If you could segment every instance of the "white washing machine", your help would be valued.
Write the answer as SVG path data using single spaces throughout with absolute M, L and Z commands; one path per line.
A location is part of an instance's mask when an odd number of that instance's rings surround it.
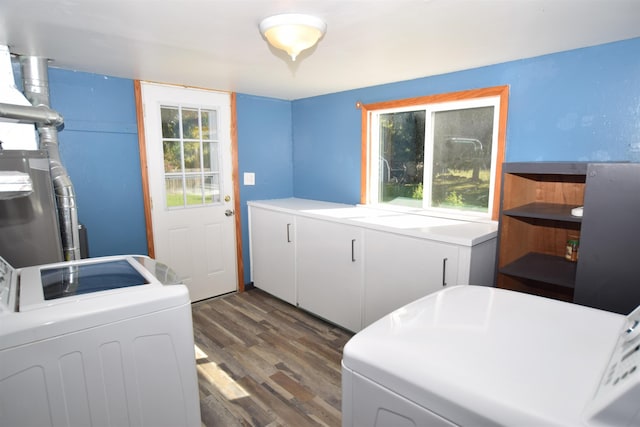
M 187 288 L 176 280 L 175 274 L 164 265 L 142 256 L 116 256 L 89 259 L 14 269 L 0 258 L 0 425 L 13 427 L 74 426 L 172 426 L 200 426 L 200 412 L 190 302 Z
M 353 337 L 344 348 L 342 367 L 343 426 L 403 427 L 408 426 L 636 426 L 640 425 L 640 308 L 625 316 L 544 298 L 489 287 L 460 286 L 449 288 L 416 301 L 382 318 Z

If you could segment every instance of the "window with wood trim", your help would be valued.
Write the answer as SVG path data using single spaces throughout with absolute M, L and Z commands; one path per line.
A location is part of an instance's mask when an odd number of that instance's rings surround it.
M 358 104 L 362 111 L 362 172 L 361 203 L 418 209 L 445 214 L 466 214 L 494 219 L 498 218 L 501 169 L 504 153 L 508 99 L 508 85 L 371 104 Z

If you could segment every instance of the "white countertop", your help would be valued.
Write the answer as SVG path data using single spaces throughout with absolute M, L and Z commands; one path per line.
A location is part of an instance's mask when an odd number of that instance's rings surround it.
M 415 213 L 406 213 L 374 207 L 336 203 L 296 198 L 249 201 L 248 205 L 325 220 L 333 221 L 371 229 L 465 246 L 474 246 L 497 237 L 498 222 L 488 220 L 468 220 L 457 218 L 438 217 Z

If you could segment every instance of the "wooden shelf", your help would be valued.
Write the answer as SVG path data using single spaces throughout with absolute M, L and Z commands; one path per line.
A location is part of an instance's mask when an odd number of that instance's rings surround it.
M 506 210 L 502 213 L 505 215 L 515 217 L 544 219 L 579 223 L 582 221 L 582 217 L 578 217 L 571 215 L 571 209 L 575 208 L 575 205 L 570 205 L 554 203 L 548 203 L 536 202 Z
M 637 259 L 640 252 L 640 239 L 636 238 L 637 225 L 640 214 L 640 164 L 621 162 L 528 162 L 524 163 L 504 163 L 503 168 L 496 282 L 497 287 L 558 299 L 626 315 L 640 305 L 640 286 L 636 285 L 640 276 L 640 264 Z M 576 263 L 564 259 L 567 241 L 579 238 L 579 258 Z M 585 217 L 571 216 L 571 208 L 584 205 Z
M 571 215 L 571 209 L 584 205 L 584 196 L 586 185 L 588 164 L 584 162 L 531 162 L 529 163 L 506 163 L 503 168 L 502 208 L 500 220 L 496 286 L 519 291 L 571 301 L 576 287 L 577 263 L 566 260 L 564 254 L 567 240 L 580 235 L 584 218 Z
M 524 279 L 527 279 L 551 284 L 567 288 L 574 288 L 576 273 L 576 263 L 568 261 L 565 258 L 551 255 L 535 253 L 529 253 L 524 256 L 505 266 L 499 269 L 500 273 Z

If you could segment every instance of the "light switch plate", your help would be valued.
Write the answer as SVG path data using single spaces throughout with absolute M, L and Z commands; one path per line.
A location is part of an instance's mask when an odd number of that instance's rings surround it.
M 247 186 L 251 185 L 251 186 L 255 185 L 255 173 L 249 172 L 245 172 L 244 174 L 243 181 L 245 186 Z

